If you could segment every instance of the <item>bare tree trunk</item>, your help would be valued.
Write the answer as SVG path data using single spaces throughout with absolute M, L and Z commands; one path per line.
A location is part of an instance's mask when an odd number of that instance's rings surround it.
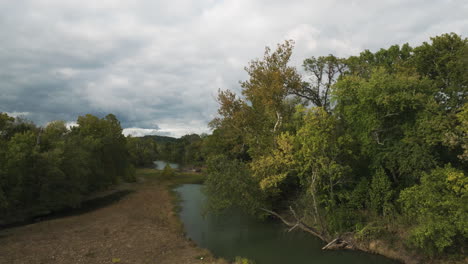
M 321 217 L 319 213 L 316 199 L 315 192 L 316 192 L 315 188 L 315 184 L 317 177 L 316 173 L 314 171 L 312 174 L 312 181 L 310 187 L 310 192 L 312 196 L 314 209 L 315 212 L 314 217 L 315 222 L 319 224 L 322 230 L 325 230 L 324 227 Z M 318 222 L 317 220 L 318 218 Z
M 280 113 L 278 112 L 280 111 L 276 111 L 277 119 L 277 120 L 274 127 L 273 131 L 275 134 L 277 130 L 277 128 L 278 130 L 281 125 L 282 121 L 282 117 Z
M 39 132 L 36 139 L 36 145 L 40 145 L 41 141 L 41 138 L 43 130 L 41 127 L 39 130 Z

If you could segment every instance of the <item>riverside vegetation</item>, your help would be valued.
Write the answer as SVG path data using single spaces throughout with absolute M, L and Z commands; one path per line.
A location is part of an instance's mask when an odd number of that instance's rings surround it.
M 38 127 L 31 122 L 18 118 L 9 117 L 6 113 L 0 113 L 0 223 L 7 223 L 28 220 L 39 215 L 43 215 L 67 207 L 78 207 L 89 194 L 103 190 L 121 181 L 135 182 L 134 170 L 127 147 L 127 141 L 116 117 L 110 114 L 103 118 L 88 115 L 79 117 L 77 121 L 77 125 L 68 129 L 63 121 L 50 122 L 45 128 Z
M 273 50 L 267 48 L 263 58 L 254 60 L 245 68 L 249 76 L 241 85 L 241 96 L 229 90 L 219 92 L 219 116 L 210 123 L 213 133 L 204 140 L 203 144 L 207 157 L 208 175 L 206 187 L 213 208 L 222 209 L 235 206 L 262 217 L 268 214 L 295 218 L 292 227 L 301 227 L 329 242 L 335 238 L 341 238 L 351 247 L 370 249 L 377 243 L 384 244 L 396 253 L 377 251 L 407 261 L 466 261 L 468 230 L 468 179 L 466 174 L 468 157 L 468 105 L 466 99 L 468 91 L 468 40 L 452 33 L 435 37 L 417 47 L 395 45 L 375 52 L 367 50 L 356 56 L 341 58 L 331 55 L 304 59 L 304 76 L 297 69 L 288 65 L 293 49 L 293 41 L 287 41 Z
M 155 158 L 207 167 L 205 186 L 212 210 L 221 210 L 236 206 L 256 216 L 277 215 L 295 227 L 301 227 L 329 242 L 338 237 L 351 247 L 367 249 L 371 243 L 384 244 L 398 253 L 403 260 L 447 262 L 466 261 L 468 229 L 467 167 L 468 155 L 468 105 L 466 101 L 468 90 L 468 40 L 453 33 L 435 37 L 417 47 L 395 45 L 375 52 L 365 50 L 358 56 L 341 58 L 331 55 L 304 59 L 302 76 L 295 67 L 288 66 L 294 42 L 288 40 L 274 49 L 266 48 L 263 58 L 254 60 L 245 68 L 249 76 L 241 85 L 241 96 L 229 90 L 218 92 L 219 116 L 209 123 L 213 131 L 211 135 L 188 135 L 178 139 L 159 137 L 132 138 L 123 136 L 119 121 L 111 114 L 102 119 L 91 115 L 79 117 L 75 127 L 67 128 L 62 121 L 53 122 L 42 128 L 22 119 L 0 114 L 0 223 L 27 219 L 66 207 L 77 207 L 90 194 L 120 182 L 135 180 L 134 166 L 148 166 Z

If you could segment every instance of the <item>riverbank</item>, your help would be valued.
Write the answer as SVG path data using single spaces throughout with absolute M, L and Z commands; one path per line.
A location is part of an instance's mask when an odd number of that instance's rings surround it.
M 49 220 L 18 227 L 0 230 L 0 263 L 18 264 L 57 263 L 120 263 L 124 264 L 153 263 L 171 264 L 184 263 L 202 263 L 223 264 L 228 263 L 223 260 L 216 259 L 206 250 L 199 248 L 185 237 L 182 225 L 176 213 L 172 195 L 169 186 L 180 183 L 199 181 L 202 176 L 182 174 L 172 179 L 161 179 L 157 171 L 150 169 L 142 169 L 137 171 L 138 183 L 130 184 L 125 187 L 128 194 L 102 207 L 68 216 Z
M 331 250 L 351 250 L 364 252 L 378 255 L 406 264 L 418 264 L 422 263 L 433 264 L 461 264 L 468 263 L 468 257 L 462 258 L 455 256 L 451 257 L 447 256 L 443 258 L 439 257 L 431 258 L 405 245 L 406 234 L 403 229 L 398 229 L 398 226 L 388 227 L 381 226 L 380 235 L 372 234 L 363 235 L 363 234 L 349 232 L 335 238 L 342 240 L 347 247 L 343 247 L 343 245 L 339 245 L 335 248 L 331 247 Z M 288 226 L 298 225 L 301 230 L 301 226 L 290 220 L 286 222 L 285 218 L 293 219 L 293 218 L 288 211 L 282 212 L 282 216 L 273 212 L 275 218 L 282 217 L 281 221 Z M 329 237 L 325 238 L 312 233 L 306 228 L 301 231 L 308 233 L 322 240 L 324 243 L 336 240 Z M 309 226 L 311 225 L 306 223 L 305 226 Z M 388 228 L 384 233 L 384 229 Z
M 468 256 L 463 259 L 457 259 L 441 258 L 429 259 L 428 257 L 414 251 L 409 250 L 405 247 L 403 243 L 391 243 L 388 241 L 381 239 L 373 239 L 371 240 L 366 240 L 357 242 L 356 245 L 359 250 L 370 253 L 377 254 L 396 260 L 406 264 L 418 264 L 422 263 L 429 264 L 463 264 L 468 263 Z

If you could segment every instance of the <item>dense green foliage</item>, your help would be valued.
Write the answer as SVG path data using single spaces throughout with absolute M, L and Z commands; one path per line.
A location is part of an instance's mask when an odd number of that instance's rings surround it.
M 207 141 L 204 141 L 206 135 L 189 134 L 178 138 L 163 136 L 151 135 L 140 137 L 127 137 L 127 144 L 131 159 L 132 164 L 137 167 L 154 167 L 153 162 L 156 160 L 163 160 L 169 162 L 174 162 L 183 165 L 201 166 L 205 161 L 206 157 L 205 153 L 210 151 L 205 150 L 207 147 Z
M 134 171 L 127 147 L 127 140 L 122 134 L 122 129 L 119 122 L 114 115 L 110 114 L 103 118 L 98 118 L 92 115 L 80 116 L 77 121 L 77 126 L 67 128 L 64 122 L 58 121 L 52 122 L 43 128 L 17 118 L 13 118 L 4 113 L 0 113 L 0 223 L 22 220 L 66 207 L 78 207 L 88 193 L 105 189 L 121 180 L 134 181 Z
M 218 177 L 208 177 L 205 182 L 207 192 L 211 194 L 211 200 L 209 204 L 212 209 L 219 210 L 232 207 L 237 207 L 246 209 L 251 213 L 265 204 L 265 199 L 261 192 L 259 192 L 259 187 L 256 183 L 256 181 L 250 174 L 247 165 L 237 160 L 231 160 L 224 156 L 213 156 L 208 161 L 208 175 L 215 175 Z
M 151 139 L 155 141 L 158 144 L 162 144 L 170 142 L 176 142 L 177 140 L 177 138 L 167 136 L 153 135 L 146 135 L 142 137 L 146 139 Z
M 176 139 L 177 138 L 159 137 L 154 139 L 158 142 L 158 152 L 159 154 L 158 159 L 183 164 L 198 165 L 202 164 L 204 160 L 204 156 L 201 149 L 204 135 L 200 136 L 196 134 L 189 134 Z
M 468 92 L 468 40 L 454 34 L 444 34 L 413 48 L 407 44 L 373 52 L 366 50 L 358 56 L 339 58 L 332 55 L 304 60 L 304 70 L 309 80 L 305 81 L 295 68 L 288 65 L 293 47 L 291 40 L 280 45 L 273 51 L 267 48 L 263 58 L 252 61 L 246 69 L 250 79 L 241 83 L 242 96 L 228 90 L 219 92 L 219 116 L 210 123 L 214 133 L 203 140 L 202 149 L 208 164 L 207 190 L 217 207 L 244 206 L 250 211 L 267 206 L 271 209 L 283 210 L 285 206 L 293 206 L 310 224 L 329 236 L 344 232 L 355 232 L 361 236 L 390 229 L 394 230 L 393 235 L 404 239 L 410 245 L 430 255 L 461 254 L 466 248 L 468 215 L 467 204 L 468 105 L 466 99 Z
M 130 137 L 130 135 L 127 139 L 127 145 L 130 155 L 132 164 L 135 166 L 140 167 L 153 166 L 153 162 L 159 157 L 158 144 L 154 140 L 148 137 Z
M 444 168 L 436 168 L 428 173 L 424 173 L 421 179 L 421 184 L 406 189 L 401 192 L 400 201 L 403 207 L 403 211 L 412 221 L 416 221 L 417 224 L 411 234 L 410 242 L 415 245 L 426 250 L 429 254 L 434 254 L 442 252 L 447 248 L 456 245 L 463 246 L 468 234 L 468 177 L 462 172 L 448 165 Z

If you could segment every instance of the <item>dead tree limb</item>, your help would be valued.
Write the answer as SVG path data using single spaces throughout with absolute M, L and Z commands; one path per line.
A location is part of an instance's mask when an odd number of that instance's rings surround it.
M 289 230 L 291 231 L 297 227 L 319 238 L 325 242 L 328 243 L 328 241 L 326 237 L 325 237 L 316 230 L 313 228 L 305 224 L 299 219 L 298 220 L 295 214 L 294 210 L 290 207 L 290 211 L 291 209 L 295 218 L 296 222 L 292 222 L 288 221 L 283 217 L 277 213 L 273 211 L 263 208 L 260 209 L 264 211 L 279 218 L 284 224 L 292 228 Z
M 335 239 L 322 248 L 322 250 L 331 250 L 348 249 L 354 249 L 353 245 L 347 241 L 343 239 L 339 238 L 337 238 Z
M 325 250 L 335 243 L 337 243 L 335 242 L 339 239 L 337 238 L 336 238 L 333 240 L 323 247 L 322 246 L 322 250 Z
M 285 224 L 286 224 L 286 225 L 291 227 L 295 225 L 296 224 L 294 224 L 290 222 L 289 222 L 282 217 L 282 216 L 275 212 L 264 208 L 260 208 L 261 210 L 266 212 L 277 217 L 278 218 Z
M 289 232 L 293 230 L 298 227 L 304 231 L 309 233 L 319 238 L 323 241 L 327 243 L 322 249 L 322 250 L 345 249 L 354 249 L 353 245 L 347 241 L 339 237 L 331 240 L 326 237 L 313 227 L 309 226 L 302 222 L 302 219 L 298 218 L 296 213 L 291 206 L 289 208 L 295 220 L 295 222 L 288 221 L 282 216 L 274 211 L 263 208 L 260 208 L 261 210 L 266 212 L 277 217 L 286 225 L 290 227 Z

